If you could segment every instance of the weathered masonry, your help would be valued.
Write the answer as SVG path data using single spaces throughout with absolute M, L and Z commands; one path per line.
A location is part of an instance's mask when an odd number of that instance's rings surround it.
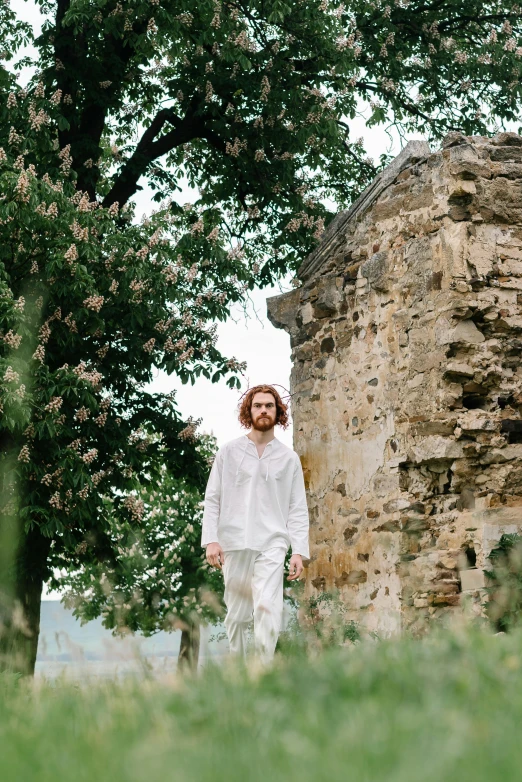
M 340 588 L 353 618 L 384 636 L 405 627 L 420 628 L 428 618 L 453 610 L 465 591 L 480 605 L 485 559 L 502 533 L 522 530 L 522 137 L 505 132 L 493 138 L 469 137 L 450 133 L 441 150 L 433 154 L 424 142 L 411 142 L 350 209 L 336 216 L 316 251 L 306 259 L 299 270 L 300 288 L 267 300 L 271 323 L 290 332 L 293 364 L 291 383 L 296 449 L 303 461 L 311 516 L 312 559 L 307 574 L 307 592 Z

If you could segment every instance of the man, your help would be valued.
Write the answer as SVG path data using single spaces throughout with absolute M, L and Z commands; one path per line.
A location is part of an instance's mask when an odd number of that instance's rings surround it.
M 225 622 L 231 653 L 244 655 L 246 650 L 246 630 L 254 614 L 255 651 L 264 662 L 269 662 L 273 656 L 282 621 L 284 560 L 290 545 L 292 549 L 289 580 L 298 579 L 303 570 L 302 557 L 309 558 L 308 532 L 309 522 L 302 469 L 298 455 L 274 436 L 274 425 L 288 426 L 288 409 L 273 386 L 260 385 L 248 390 L 240 405 L 239 418 L 241 425 L 251 430 L 246 434 L 227 443 L 217 452 L 205 493 L 202 539 L 209 565 L 223 569 L 227 612 Z

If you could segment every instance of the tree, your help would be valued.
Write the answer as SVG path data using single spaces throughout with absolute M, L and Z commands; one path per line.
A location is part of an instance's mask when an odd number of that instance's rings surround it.
M 241 2 L 208 0 L 36 0 L 44 18 L 35 60 L 21 59 L 35 74 L 24 90 L 7 67 L 0 67 L 0 222 L 2 366 L 2 531 L 14 563 L 9 573 L 6 605 L 20 604 L 25 618 L 4 611 L 3 648 L 20 652 L 20 667 L 32 670 L 36 648 L 41 587 L 55 561 L 79 569 L 94 559 L 111 564 L 117 560 L 111 535 L 114 513 L 139 528 L 139 493 L 158 478 L 165 463 L 173 477 L 201 490 L 208 469 L 193 436 L 193 423 L 181 421 L 172 399 L 144 391 L 155 366 L 193 382 L 200 374 L 236 385 L 240 363 L 220 355 L 213 342 L 212 322 L 226 317 L 230 303 L 298 266 L 336 210 L 348 204 L 376 173 L 362 143 L 352 138 L 349 125 L 363 103 L 371 108 L 370 124 L 386 122 L 436 138 L 448 131 L 487 132 L 492 122 L 517 119 L 521 85 L 521 9 L 502 0 L 439 0 L 355 1 L 338 6 L 328 0 Z M 32 37 L 7 4 L 0 5 L 0 30 L 6 63 Z M 140 222 L 135 219 L 132 200 L 144 181 L 154 189 L 158 210 Z M 182 205 L 176 197 L 182 181 L 193 187 L 193 202 Z
M 121 633 L 138 630 L 149 636 L 160 630 L 181 629 L 180 659 L 196 665 L 199 648 L 199 627 L 202 622 L 214 622 L 222 613 L 223 580 L 221 572 L 210 568 L 200 545 L 202 514 L 201 492 L 187 485 L 186 479 L 174 478 L 164 464 L 154 484 L 142 488 L 139 494 L 133 495 L 141 516 L 139 529 L 123 515 L 113 511 L 109 517 L 111 545 L 117 557 L 114 562 L 102 561 L 91 548 L 79 561 L 76 570 L 67 553 L 62 564 L 63 576 L 53 577 L 51 585 L 62 589 L 67 587 L 67 605 L 74 608 L 74 614 L 84 622 L 102 615 L 105 626 Z M 210 464 L 216 452 L 215 439 L 204 435 L 198 440 L 197 448 Z
M 223 291 L 212 271 L 203 278 L 181 262 L 172 264 L 170 242 L 159 238 L 166 216 L 160 211 L 142 226 L 115 222 L 110 210 L 93 208 L 69 182 L 38 175 L 34 168 L 0 150 L 0 200 L 1 328 L 0 388 L 2 461 L 0 465 L 3 556 L 2 651 L 5 657 L 15 657 L 17 667 L 29 669 L 34 665 L 41 589 L 55 566 L 83 569 L 84 577 L 94 559 L 108 571 L 126 568 L 114 542 L 114 524 L 140 531 L 145 508 L 139 494 L 162 479 L 166 468 L 174 480 L 183 478 L 186 494 L 199 497 L 208 472 L 209 448 L 195 436 L 197 422 L 180 420 L 172 396 L 147 393 L 145 387 L 155 365 L 168 366 L 179 374 L 212 371 L 215 378 L 231 373 L 229 380 L 236 383 L 237 362 L 223 358 L 214 346 L 214 332 L 206 327 L 210 312 L 219 313 L 222 299 L 235 295 L 227 279 Z M 11 616 L 14 600 L 22 607 L 25 620 Z

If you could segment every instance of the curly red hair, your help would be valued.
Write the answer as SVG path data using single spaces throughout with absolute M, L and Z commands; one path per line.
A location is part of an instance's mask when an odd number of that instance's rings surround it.
M 245 428 L 251 428 L 252 424 L 251 409 L 254 396 L 258 393 L 267 393 L 272 395 L 275 401 L 276 409 L 276 424 L 286 429 L 289 424 L 288 405 L 284 403 L 276 389 L 269 385 L 258 385 L 248 390 L 240 402 L 239 407 L 239 422 Z

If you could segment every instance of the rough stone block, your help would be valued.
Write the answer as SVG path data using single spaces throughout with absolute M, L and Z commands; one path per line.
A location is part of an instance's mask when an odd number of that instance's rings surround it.
M 381 251 L 373 254 L 361 267 L 361 273 L 368 281 L 371 287 L 379 291 L 384 291 L 388 289 L 389 283 L 386 274 L 388 267 L 388 252 Z
M 466 569 L 460 571 L 461 588 L 463 592 L 470 591 L 476 591 L 485 587 L 485 577 L 482 569 Z

